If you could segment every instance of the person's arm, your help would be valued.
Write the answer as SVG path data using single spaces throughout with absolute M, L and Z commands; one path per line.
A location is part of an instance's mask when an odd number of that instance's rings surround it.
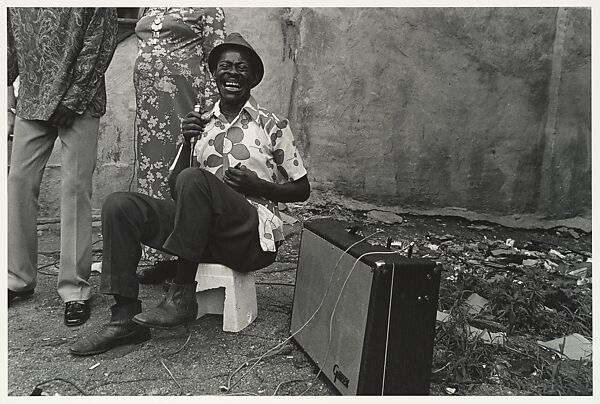
M 116 8 L 95 8 L 87 27 L 84 40 L 73 70 L 73 82 L 66 92 L 59 105 L 74 113 L 83 114 L 99 89 L 103 82 L 104 75 L 112 59 L 117 43 L 118 24 Z
M 16 101 L 13 85 L 9 85 L 7 88 L 7 130 L 8 138 L 11 139 L 14 131 Z
M 274 202 L 299 202 L 307 200 L 310 195 L 310 185 L 306 174 L 295 181 L 279 184 L 264 180 L 258 177 L 254 171 L 250 170 L 243 166 L 237 168 L 229 168 L 225 171 L 224 182 L 235 190 L 244 195 L 249 196 L 263 197 Z
M 10 10 L 7 13 L 7 72 L 8 75 L 7 80 L 8 81 L 7 85 L 11 87 L 19 74 L 18 67 L 18 61 L 17 57 L 16 46 L 14 42 L 14 35 L 13 35 L 10 17 Z
M 11 139 L 13 134 L 15 117 L 16 101 L 13 84 L 18 76 L 19 75 L 18 68 L 18 61 L 10 19 L 10 12 L 7 12 L 7 79 L 8 83 L 7 90 L 7 134 L 9 139 Z
M 175 200 L 175 186 L 177 177 L 181 171 L 190 166 L 190 161 L 192 138 L 201 136 L 204 130 L 205 125 L 209 122 L 210 118 L 196 111 L 190 111 L 182 121 L 182 134 L 184 138 L 184 141 L 179 150 L 175 162 L 172 166 L 171 171 L 167 180 L 168 182 L 172 198 Z

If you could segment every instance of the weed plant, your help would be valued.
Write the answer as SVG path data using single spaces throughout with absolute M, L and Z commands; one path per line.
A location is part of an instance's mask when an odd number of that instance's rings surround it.
M 538 267 L 509 271 L 502 276 L 492 277 L 490 273 L 483 274 L 461 268 L 451 274 L 444 270 L 440 287 L 439 308 L 452 314 L 447 322 L 437 322 L 432 381 L 441 385 L 458 388 L 464 395 L 470 387 L 483 384 L 494 384 L 517 390 L 522 394 L 549 395 L 590 395 L 592 388 L 592 364 L 590 360 L 564 360 L 554 353 L 543 350 L 537 344 L 537 340 L 545 340 L 575 333 L 591 338 L 591 290 L 579 287 L 558 287 L 552 283 L 552 276 L 542 268 Z M 504 344 L 488 344 L 470 333 L 471 325 L 494 332 L 505 332 L 507 337 Z M 469 314 L 463 302 L 473 293 L 477 293 L 490 301 L 485 309 L 476 315 Z

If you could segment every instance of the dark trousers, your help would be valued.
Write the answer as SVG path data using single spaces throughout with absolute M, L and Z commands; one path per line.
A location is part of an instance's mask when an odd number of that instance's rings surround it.
M 276 253 L 263 251 L 260 245 L 258 230 L 258 215 L 256 210 L 245 198 L 207 171 L 200 168 L 187 168 L 178 175 L 176 183 L 175 200 L 161 200 L 137 193 L 119 192 L 108 195 L 102 207 L 103 257 L 102 265 L 101 293 L 137 298 L 139 286 L 136 276 L 137 265 L 140 259 L 143 244 L 193 262 L 207 262 L 223 264 L 237 271 L 244 272 L 255 270 L 271 264 L 275 259 Z

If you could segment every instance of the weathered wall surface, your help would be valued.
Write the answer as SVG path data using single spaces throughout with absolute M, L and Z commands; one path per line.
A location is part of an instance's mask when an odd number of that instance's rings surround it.
M 135 190 L 134 171 L 135 152 L 134 143 L 135 95 L 132 76 L 134 62 L 137 55 L 137 39 L 134 34 L 119 44 L 106 75 L 106 84 L 108 97 L 107 112 L 100 122 L 100 134 L 98 148 L 98 161 L 94 176 L 93 206 L 99 209 L 105 197 L 111 193 L 117 191 Z
M 557 9 L 541 9 L 396 9 L 384 11 L 375 9 L 319 9 L 303 11 L 299 29 L 301 39 L 297 57 L 298 73 L 293 114 L 310 157 L 311 171 L 317 183 L 356 197 L 390 203 L 429 207 L 457 206 L 476 211 L 500 214 L 537 213 L 551 217 L 564 217 L 588 213 L 591 206 L 590 103 L 590 24 L 588 10 L 565 11 L 563 48 L 556 51 Z M 562 72 L 556 72 L 556 59 L 562 60 Z M 552 85 L 558 88 L 550 94 Z
M 308 165 L 314 188 L 335 191 L 357 199 L 425 210 L 452 207 L 499 216 L 519 214 L 551 219 L 591 215 L 591 14 L 587 9 L 527 8 L 393 8 L 328 8 L 306 9 L 268 8 L 225 8 L 229 31 L 240 31 L 265 59 L 265 79 L 253 92 L 260 102 L 277 112 L 289 116 Z M 94 207 L 111 191 L 128 189 L 132 173 L 134 96 L 131 75 L 136 45 L 133 37 L 120 44 L 108 74 L 109 112 L 103 120 L 94 193 Z

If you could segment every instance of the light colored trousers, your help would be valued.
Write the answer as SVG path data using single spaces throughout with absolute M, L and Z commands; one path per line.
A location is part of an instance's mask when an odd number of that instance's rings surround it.
M 52 151 L 57 135 L 61 141 L 61 230 L 60 265 L 57 289 L 63 301 L 88 300 L 91 295 L 91 287 L 88 281 L 91 272 L 92 250 L 92 212 L 91 208 L 92 176 L 96 164 L 99 123 L 99 119 L 87 113 L 77 117 L 70 128 L 57 128 L 44 121 L 27 120 L 16 117 L 8 183 L 8 289 L 15 291 L 30 290 L 36 286 L 38 245 L 37 230 L 38 200 L 43 173 Z

